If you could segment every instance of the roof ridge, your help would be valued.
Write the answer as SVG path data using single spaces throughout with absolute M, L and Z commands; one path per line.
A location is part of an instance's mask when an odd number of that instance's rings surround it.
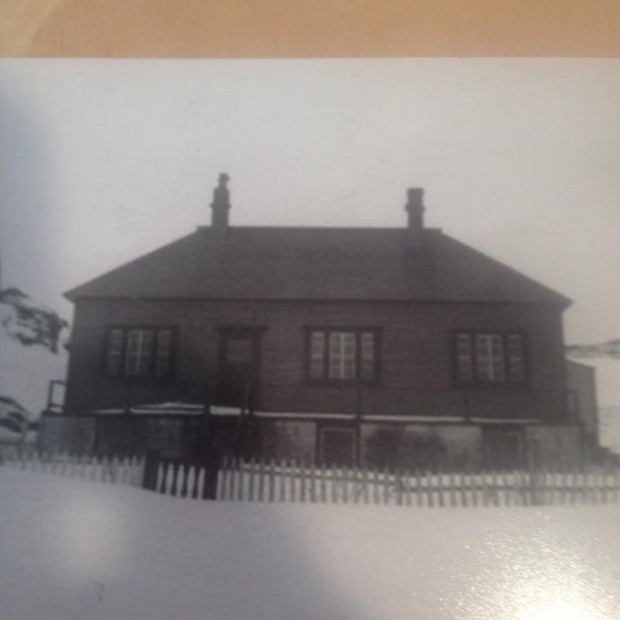
M 280 226 L 248 225 L 231 226 L 226 229 L 228 231 L 263 231 L 267 230 L 271 231 L 275 230 L 284 232 L 297 231 L 363 231 L 367 232 L 384 231 L 396 231 L 408 233 L 408 228 L 400 226 L 383 226 L 379 227 L 373 226 Z M 195 232 L 213 231 L 213 227 L 206 225 L 196 226 Z M 434 233 L 441 232 L 441 228 L 434 228 L 426 227 L 423 232 Z M 222 231 L 217 231 L 219 235 Z

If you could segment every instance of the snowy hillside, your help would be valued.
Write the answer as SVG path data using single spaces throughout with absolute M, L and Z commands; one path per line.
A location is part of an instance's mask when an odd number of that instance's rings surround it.
M 576 359 L 607 358 L 620 359 L 620 339 L 614 339 L 603 343 L 583 345 L 570 345 L 566 347 L 566 354 Z
M 3 503 L 0 536 L 0 617 L 4 620 L 171 620 L 327 620 L 524 619 L 613 619 L 620 605 L 617 577 L 620 572 L 620 505 L 544 508 L 433 509 L 194 502 L 157 495 L 141 490 L 0 468 L 0 497 Z

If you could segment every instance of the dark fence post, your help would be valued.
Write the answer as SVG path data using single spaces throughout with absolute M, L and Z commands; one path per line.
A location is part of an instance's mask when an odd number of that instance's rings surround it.
M 218 475 L 221 461 L 219 452 L 212 444 L 212 448 L 205 456 L 203 461 L 205 473 L 203 491 L 203 499 L 208 500 L 216 500 L 217 498 Z
M 158 471 L 160 460 L 158 451 L 152 449 L 146 450 L 143 475 L 142 488 L 152 491 L 156 491 Z
M 530 504 L 533 506 L 541 506 L 544 504 L 543 491 L 543 477 L 544 475 L 541 468 L 534 466 L 530 467 L 529 474 L 530 478 L 529 482 Z

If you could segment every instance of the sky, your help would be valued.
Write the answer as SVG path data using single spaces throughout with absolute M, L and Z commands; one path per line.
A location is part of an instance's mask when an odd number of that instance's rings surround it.
M 436 59 L 191 61 L 33 60 L 1 59 L 0 64 L 0 217 L 1 285 L 19 287 L 71 320 L 72 309 L 62 292 L 208 223 L 212 190 L 221 171 L 231 175 L 232 225 L 359 226 L 405 226 L 406 188 L 424 187 L 427 225 L 438 228 L 568 296 L 575 303 L 565 312 L 566 343 L 594 343 L 620 337 L 620 59 Z M 0 390 L 13 390 L 28 405 L 38 407 L 50 378 L 62 377 L 65 359 L 39 350 L 23 351 L 5 340 L 0 341 Z M 620 404 L 620 362 L 599 375 L 600 404 Z

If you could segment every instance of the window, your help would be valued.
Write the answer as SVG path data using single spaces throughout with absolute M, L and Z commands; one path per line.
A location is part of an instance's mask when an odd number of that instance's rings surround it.
M 308 378 L 312 380 L 340 382 L 353 381 L 362 381 L 371 382 L 377 379 L 377 330 L 355 329 L 310 329 L 309 334 L 308 361 Z
M 455 356 L 456 380 L 460 383 L 493 384 L 523 384 L 526 380 L 525 349 L 524 335 L 517 333 L 467 332 L 458 332 L 455 337 Z
M 108 376 L 115 377 L 119 376 L 130 377 L 151 377 L 164 378 L 170 376 L 172 371 L 173 335 L 173 330 L 169 328 L 113 328 L 108 331 L 107 338 L 105 361 L 105 371 Z

